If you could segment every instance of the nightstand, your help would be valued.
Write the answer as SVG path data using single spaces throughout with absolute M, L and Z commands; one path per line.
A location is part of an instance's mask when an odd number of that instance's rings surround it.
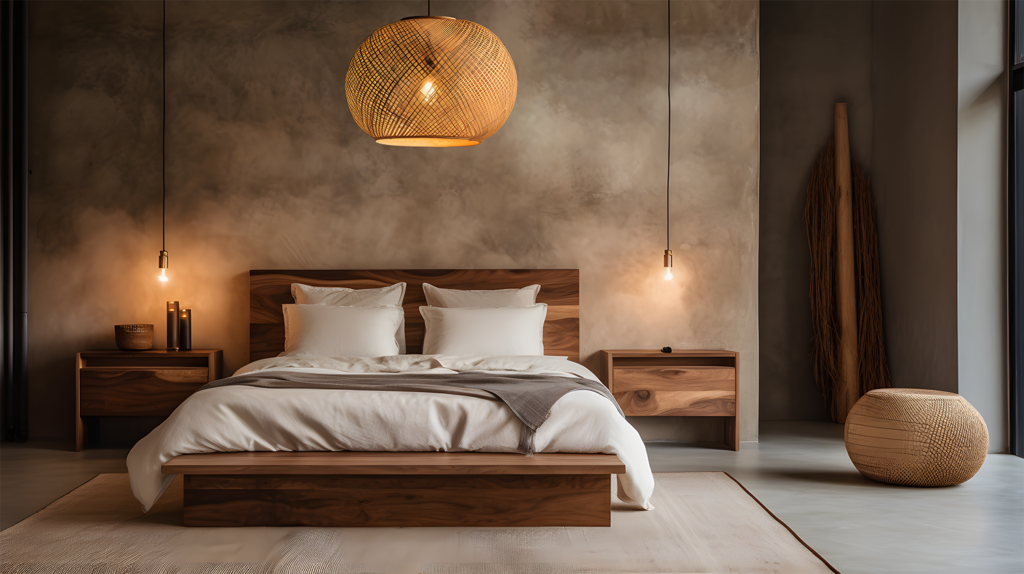
M 167 417 L 189 396 L 204 385 L 222 377 L 223 351 L 217 350 L 169 351 L 165 350 L 142 351 L 89 351 L 78 353 L 76 359 L 76 452 L 86 447 L 86 435 L 83 417 Z
M 732 351 L 708 350 L 682 350 L 666 353 L 655 350 L 602 350 L 601 355 L 601 368 L 603 378 L 626 416 L 713 416 L 726 418 L 725 444 L 734 450 L 739 451 L 738 413 L 739 409 L 739 353 Z

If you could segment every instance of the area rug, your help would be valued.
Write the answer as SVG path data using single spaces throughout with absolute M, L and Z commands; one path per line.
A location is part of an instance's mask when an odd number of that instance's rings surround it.
M 130 490 L 127 474 L 102 474 L 30 517 L 0 534 L 0 572 L 95 572 L 394 573 L 580 574 L 591 572 L 665 572 L 824 573 L 837 572 L 727 474 L 720 472 L 657 473 L 652 511 L 631 510 L 614 500 L 611 528 L 313 528 L 309 527 L 189 528 L 182 526 L 182 490 L 180 476 L 149 514 L 143 515 Z

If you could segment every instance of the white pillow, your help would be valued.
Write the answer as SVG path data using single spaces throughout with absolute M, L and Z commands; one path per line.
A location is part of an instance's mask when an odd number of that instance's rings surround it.
M 537 284 L 518 289 L 482 290 L 463 290 L 439 288 L 424 282 L 422 286 L 428 305 L 433 307 L 452 308 L 468 307 L 473 308 L 522 307 L 534 305 L 541 286 Z
M 461 356 L 543 355 L 543 331 L 547 308 L 546 303 L 524 307 L 476 308 L 460 308 L 420 307 L 420 312 L 424 319 L 426 331 L 422 353 Z
M 402 306 L 406 289 L 406 283 L 402 282 L 387 287 L 368 289 L 354 289 L 342 287 L 327 287 L 311 286 L 298 283 L 291 284 L 291 291 L 296 304 L 314 304 L 336 306 L 348 306 L 375 307 L 385 305 Z
M 385 306 L 402 306 L 407 284 L 403 282 L 386 287 L 367 289 L 354 289 L 342 287 L 327 287 L 311 286 L 298 283 L 291 284 L 291 292 L 296 304 L 306 304 L 336 306 L 372 307 Z M 395 335 L 399 345 L 399 354 L 406 354 L 405 319 L 403 314 L 402 320 Z
M 396 306 L 366 307 L 286 304 L 283 306 L 285 329 L 285 355 L 312 355 L 328 357 L 374 357 L 398 355 L 399 349 L 396 332 L 404 317 L 404 308 Z

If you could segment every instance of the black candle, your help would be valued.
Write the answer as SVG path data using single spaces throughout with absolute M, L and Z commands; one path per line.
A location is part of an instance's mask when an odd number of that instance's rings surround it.
M 179 346 L 179 301 L 169 301 L 167 304 L 167 350 L 177 350 Z
M 191 309 L 185 309 L 180 311 L 179 316 L 179 350 L 184 351 L 190 351 L 192 346 L 192 332 Z

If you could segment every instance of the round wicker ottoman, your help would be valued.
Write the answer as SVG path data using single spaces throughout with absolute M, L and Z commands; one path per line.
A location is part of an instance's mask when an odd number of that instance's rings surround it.
M 846 448 L 855 467 L 867 478 L 891 484 L 919 486 L 950 486 L 966 481 L 975 475 L 985 461 L 988 444 L 988 430 L 982 417 L 966 400 L 957 394 L 931 390 L 887 388 L 869 391 L 853 407 L 847 417 L 844 435 Z

